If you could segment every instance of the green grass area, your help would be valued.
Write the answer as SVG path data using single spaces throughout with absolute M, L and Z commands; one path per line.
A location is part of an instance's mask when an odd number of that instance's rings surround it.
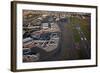
M 90 27 L 88 21 L 84 20 L 80 20 L 80 25 L 82 29 L 82 30 L 84 33 L 87 39 L 90 40 L 91 30 L 89 29 Z
M 89 28 L 90 28 L 89 24 L 87 20 L 81 19 L 74 17 L 70 17 L 70 23 L 72 26 L 73 27 L 77 25 L 78 23 L 80 25 L 81 29 L 85 35 L 88 40 L 90 40 L 90 32 Z M 76 42 L 79 41 L 79 35 L 76 29 L 73 29 L 73 31 L 75 34 L 74 33 L 75 37 L 75 40 Z
M 80 42 L 80 36 L 77 30 L 75 29 L 71 29 L 73 30 L 74 38 L 74 39 L 76 43 Z
M 65 24 L 65 28 L 66 28 L 72 32 L 74 40 L 76 43 L 80 42 L 80 36 L 77 30 L 75 29 L 73 24 L 71 23 L 73 22 L 69 23 L 66 25 Z M 68 19 L 70 19 L 69 17 Z
M 80 44 L 81 39 L 80 38 L 80 34 L 79 34 L 77 29 L 75 28 L 77 24 L 80 26 L 81 30 L 84 34 L 89 42 L 90 38 L 90 32 L 89 27 L 90 29 L 89 21 L 85 19 L 80 19 L 76 17 L 69 17 L 71 18 L 67 18 L 71 21 L 68 23 L 69 24 L 65 26 L 69 29 L 67 30 L 69 30 L 73 32 L 73 35 L 75 47 L 77 49 L 78 59 L 83 59 L 83 53 L 82 55 L 83 50 L 81 49 Z M 79 45 L 79 46 L 78 47 L 78 45 Z
M 70 28 L 73 33 L 73 36 L 75 43 L 79 43 L 80 41 L 80 36 L 78 32 L 75 28 L 75 25 L 78 24 L 79 20 L 75 18 L 71 18 L 70 16 Z

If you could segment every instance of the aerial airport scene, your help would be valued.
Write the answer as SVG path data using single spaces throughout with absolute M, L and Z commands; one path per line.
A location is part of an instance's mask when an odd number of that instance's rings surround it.
M 23 42 L 23 49 L 22 47 L 23 53 L 23 62 L 34 62 L 51 61 L 55 61 L 72 60 L 79 60 L 90 59 L 91 57 L 91 15 L 90 13 L 74 12 L 69 12 L 53 11 L 49 11 L 31 10 L 23 10 L 23 26 L 22 30 L 23 30 L 22 36 L 23 34 L 23 39 L 22 44 Z

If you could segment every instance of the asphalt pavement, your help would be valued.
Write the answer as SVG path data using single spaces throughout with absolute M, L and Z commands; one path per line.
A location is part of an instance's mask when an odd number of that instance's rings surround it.
M 61 31 L 62 35 L 61 39 L 62 37 L 61 45 L 61 50 L 59 55 L 60 57 L 60 59 L 73 60 L 78 58 L 78 52 L 76 48 L 75 49 L 74 40 L 73 33 L 68 26 L 69 24 L 67 22 L 63 22 L 59 21 L 58 24 L 61 29 L 62 33 Z
M 81 58 L 85 59 L 89 59 L 91 56 L 91 49 L 90 45 L 91 45 L 89 41 L 88 41 L 81 28 L 79 29 L 81 30 L 78 30 L 81 40 L 80 43 L 80 52 Z

